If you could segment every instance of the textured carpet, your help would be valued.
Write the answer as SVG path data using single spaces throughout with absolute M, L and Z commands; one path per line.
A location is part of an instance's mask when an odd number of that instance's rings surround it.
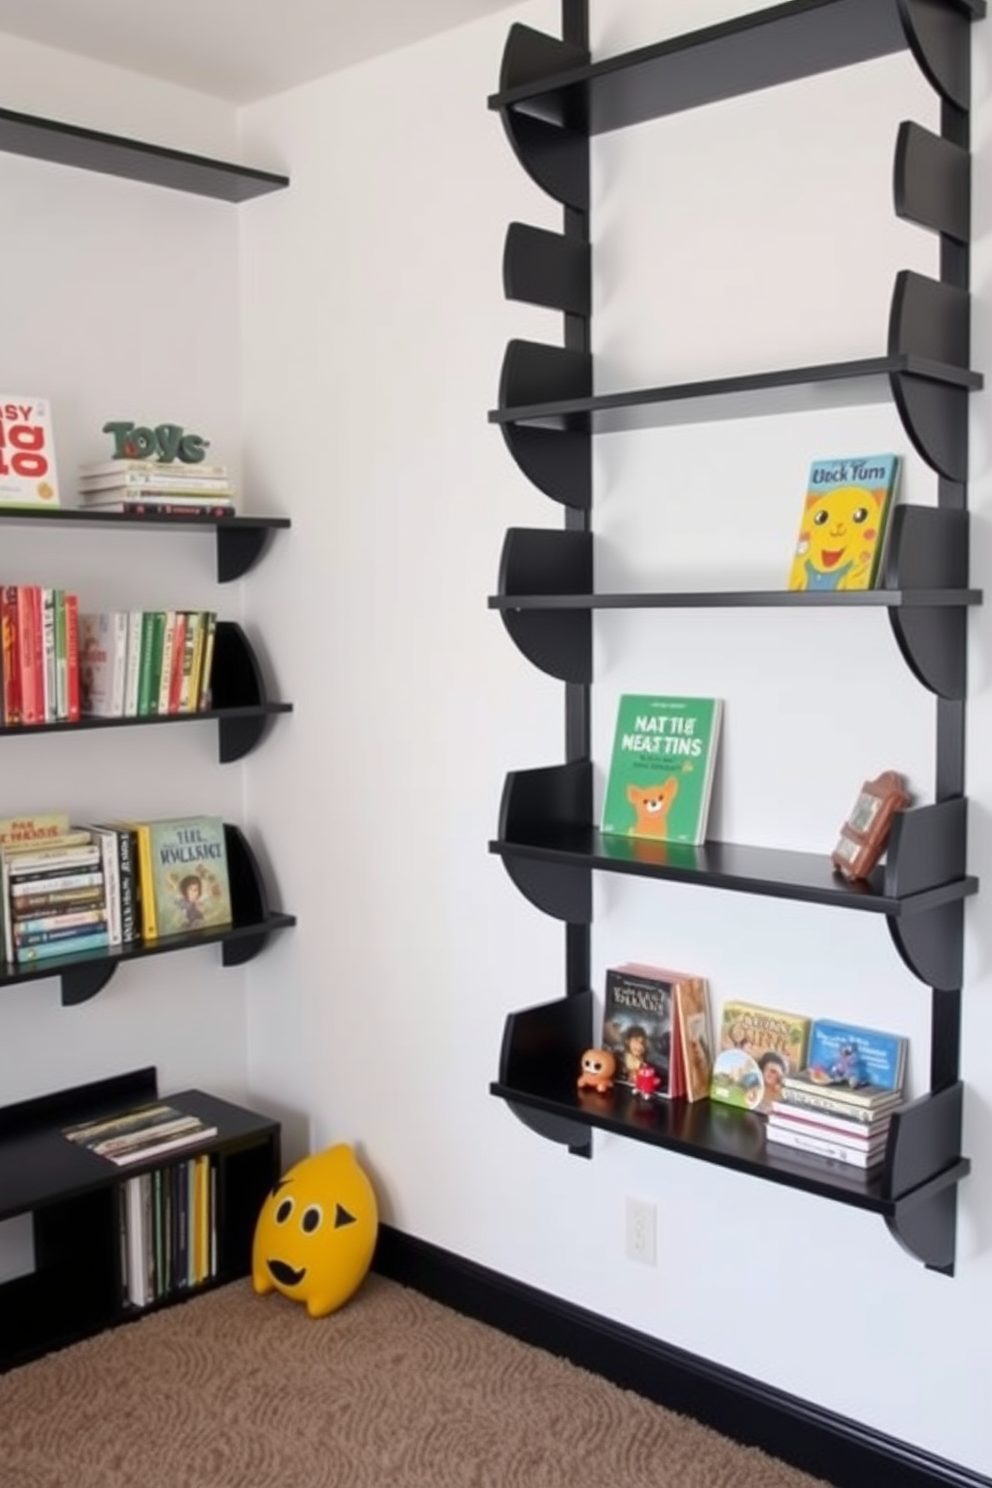
M 467 1318 L 390 1281 L 372 1274 L 342 1310 L 319 1322 L 282 1297 L 255 1298 L 247 1282 L 239 1282 L 0 1376 L 0 1485 L 4 1488 L 454 1488 L 744 1488 L 814 1488 L 818 1481 L 605 1382 L 596 1376 Z

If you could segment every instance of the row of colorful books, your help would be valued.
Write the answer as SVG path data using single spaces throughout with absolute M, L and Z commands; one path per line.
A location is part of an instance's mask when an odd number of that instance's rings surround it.
M 147 611 L 90 611 L 80 616 L 79 652 L 81 711 L 84 716 L 131 717 L 202 712 L 210 707 L 217 612 L 185 610 Z
M 218 817 L 194 816 L 161 820 L 73 824 L 66 813 L 54 812 L 34 817 L 0 819 L 0 942 L 6 963 L 18 966 L 180 934 L 212 930 L 232 923 L 232 908 L 224 826 Z
M 735 1000 L 723 1003 L 715 1046 L 710 1034 L 709 990 L 706 978 L 639 963 L 626 963 L 606 970 L 601 1049 L 587 1051 L 578 1086 L 605 1094 L 617 1083 L 646 1098 L 707 1098 L 767 1117 L 767 1140 L 866 1167 L 882 1161 L 892 1112 L 902 1101 L 909 1041 L 900 1035 Z
M 0 586 L 0 616 L 2 689 L 0 693 L 0 719 L 5 727 L 79 720 L 81 709 L 79 649 L 79 597 L 60 588 L 21 584 Z

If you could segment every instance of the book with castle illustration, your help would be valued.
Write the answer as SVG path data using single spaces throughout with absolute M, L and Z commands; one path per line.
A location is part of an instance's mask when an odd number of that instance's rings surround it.
M 718 747 L 722 707 L 721 699 L 677 696 L 624 694 L 619 701 L 615 734 L 602 815 L 602 833 L 697 845 L 704 841 Z
M 888 453 L 875 455 L 816 460 L 811 466 L 801 522 L 787 585 L 790 590 L 837 591 L 870 589 L 877 584 L 901 465 L 900 455 Z

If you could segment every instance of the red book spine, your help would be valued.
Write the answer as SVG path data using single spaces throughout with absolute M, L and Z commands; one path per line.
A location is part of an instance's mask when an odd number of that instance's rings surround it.
M 41 672 L 36 663 L 36 654 L 40 654 L 41 644 L 40 625 L 40 594 L 36 586 L 18 585 L 17 590 L 17 627 L 20 670 L 22 722 L 27 725 L 43 722 L 43 701 Z
M 78 596 L 73 593 L 65 593 L 65 619 L 67 674 L 67 720 L 76 723 L 80 718 L 79 632 Z
M 171 665 L 169 679 L 169 689 L 168 710 L 170 714 L 178 712 L 181 694 L 187 620 L 187 613 L 179 610 L 176 614 L 173 636 Z
M 17 586 L 3 586 L 0 590 L 0 632 L 2 639 L 2 719 L 5 726 L 12 726 L 21 722 L 21 699 L 17 617 Z

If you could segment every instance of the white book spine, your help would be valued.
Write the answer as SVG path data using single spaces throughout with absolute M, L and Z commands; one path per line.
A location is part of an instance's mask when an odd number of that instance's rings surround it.
M 852 1166 L 864 1168 L 884 1160 L 884 1146 L 876 1153 L 800 1133 L 782 1130 L 770 1127 L 767 1133 L 768 1142 L 819 1155 Z
M 138 707 L 143 616 L 143 611 L 129 611 L 127 617 L 127 634 L 124 697 L 124 717 L 137 717 Z

